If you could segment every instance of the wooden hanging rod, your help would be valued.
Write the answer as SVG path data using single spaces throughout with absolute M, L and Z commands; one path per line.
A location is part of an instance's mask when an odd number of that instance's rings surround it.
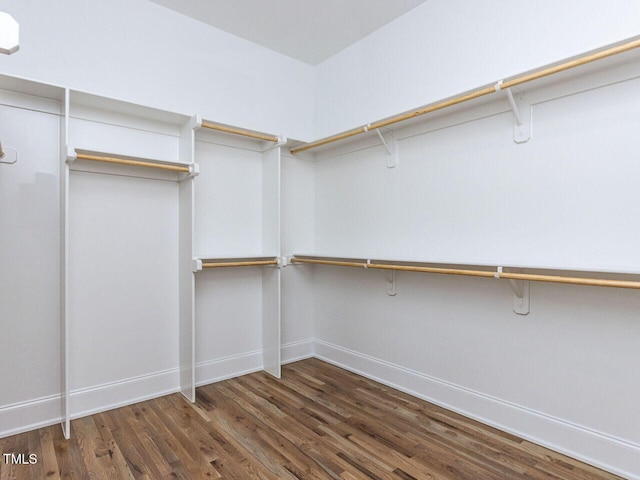
M 365 264 L 361 262 L 353 262 L 330 260 L 324 260 L 303 258 L 293 257 L 291 260 L 292 263 L 300 263 L 315 264 L 324 265 L 341 266 L 350 267 L 361 268 L 365 267 Z
M 460 269 L 429 267 L 425 267 L 410 265 L 384 264 L 364 262 L 329 260 L 324 260 L 305 258 L 293 257 L 290 263 L 300 263 L 341 266 L 361 268 L 416 272 L 460 275 L 493 278 L 545 282 L 593 286 L 640 289 L 640 282 L 636 281 L 613 280 L 549 275 L 504 272 Z
M 440 110 L 497 92 L 496 85 L 491 85 L 462 95 L 403 114 L 379 121 L 319 140 L 291 150 L 294 155 L 304 151 L 374 130 Z M 640 47 L 640 39 L 632 41 L 553 66 L 544 68 L 503 82 L 500 86 L 500 90 L 506 89 L 590 63 L 599 60 L 635 49 Z
M 248 137 L 272 142 L 277 143 L 280 139 L 276 136 L 254 132 L 249 131 L 232 127 L 225 126 L 204 120 L 200 123 L 202 127 L 227 133 L 235 134 Z
M 202 268 L 211 268 L 234 267 L 261 266 L 268 265 L 278 265 L 278 259 L 273 259 L 271 260 L 265 260 L 243 261 L 219 262 L 212 262 L 202 263 Z
M 88 154 L 81 153 L 77 153 L 75 157 L 79 160 L 85 160 L 102 162 L 134 166 L 146 167 L 188 173 L 190 168 L 186 166 L 173 165 L 149 162 L 145 161 L 125 159 L 112 157 Z

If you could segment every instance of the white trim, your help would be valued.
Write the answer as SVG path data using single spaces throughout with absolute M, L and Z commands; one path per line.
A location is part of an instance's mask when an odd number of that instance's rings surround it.
M 640 444 L 608 435 L 497 398 L 432 377 L 416 371 L 315 338 L 315 357 L 322 360 L 468 417 L 597 467 L 633 480 L 640 480 Z
M 281 345 L 281 361 L 283 365 L 314 357 L 314 339 L 306 339 L 304 340 L 296 341 Z
M 179 391 L 179 368 L 167 370 L 139 376 L 80 389 L 70 390 L 70 419 L 79 418 L 147 400 L 171 394 Z
M 57 394 L 0 407 L 0 424 L 2 428 L 0 431 L 0 438 L 2 438 L 22 433 L 56 424 L 61 421 L 61 395 Z
M 262 350 L 259 350 L 197 363 L 195 375 L 197 387 L 236 377 L 262 370 L 263 366 Z
M 80 418 L 86 416 L 174 393 L 178 391 L 178 370 L 177 368 L 80 389 L 72 390 L 70 396 L 70 410 L 72 419 Z M 56 424 L 62 422 L 61 411 L 61 394 L 53 395 L 0 407 L 0 438 L 9 436 Z

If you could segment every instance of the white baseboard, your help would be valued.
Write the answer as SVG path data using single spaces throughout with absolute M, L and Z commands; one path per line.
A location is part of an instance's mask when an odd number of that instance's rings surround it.
M 201 386 L 232 378 L 262 370 L 263 366 L 263 360 L 262 351 L 260 350 L 203 362 L 196 363 L 196 387 Z
M 57 394 L 11 405 L 0 407 L 0 438 L 2 438 L 49 426 L 61 422 L 61 395 Z
M 72 391 L 70 401 L 71 418 L 74 419 L 174 393 L 179 391 L 179 369 L 169 370 Z M 61 423 L 61 395 L 58 394 L 0 407 L 0 439 L 5 437 L 56 424 Z M 255 351 L 196 364 L 196 385 L 200 386 L 258 371 L 263 368 L 262 351 Z M 282 363 L 288 363 L 313 356 L 313 339 L 288 343 L 282 346 Z
M 201 386 L 259 371 L 263 369 L 263 360 L 262 351 L 260 350 L 222 358 L 196 364 L 196 386 Z M 281 363 L 284 364 L 312 357 L 313 353 L 314 341 L 310 339 L 302 340 L 281 345 Z
M 529 409 L 456 385 L 442 381 L 436 378 L 317 339 L 314 346 L 315 357 L 327 362 L 407 393 L 517 436 L 629 479 L 640 480 L 640 445 L 620 439 Z
M 305 359 L 314 357 L 314 341 L 310 339 L 302 340 L 281 345 L 281 363 L 286 364 Z
M 76 390 L 71 392 L 70 403 L 71 418 L 74 419 L 128 405 L 173 393 L 178 391 L 178 369 L 169 370 Z M 61 423 L 62 418 L 61 395 L 57 394 L 0 408 L 0 438 L 9 436 L 56 424 Z
M 179 391 L 179 368 L 163 371 L 99 385 L 82 389 L 72 390 L 70 397 L 70 410 L 72 419 L 78 418 L 109 410 L 174 393 Z

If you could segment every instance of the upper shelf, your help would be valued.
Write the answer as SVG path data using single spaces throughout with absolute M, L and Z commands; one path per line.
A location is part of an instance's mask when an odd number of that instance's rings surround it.
M 621 56 L 626 53 L 634 51 L 640 47 L 640 39 L 636 38 L 590 52 L 581 56 L 550 65 L 487 85 L 422 107 L 381 120 L 375 121 L 366 125 L 290 149 L 293 155 L 372 131 L 410 120 L 503 91 L 509 92 L 511 88 L 557 75 L 580 67 L 584 69 L 584 67 L 609 58 Z
M 248 139 L 258 140 L 264 142 L 263 149 L 267 149 L 282 146 L 287 143 L 287 139 L 282 135 L 276 135 L 240 128 L 203 119 L 196 117 L 194 123 L 196 128 L 225 134 L 229 134 L 233 136 L 242 137 Z
M 67 162 L 72 163 L 78 160 L 128 166 L 149 168 L 190 175 L 197 175 L 197 164 L 186 164 L 178 162 L 168 162 L 159 160 L 119 155 L 69 148 L 67 156 Z
M 194 258 L 194 266 L 193 271 L 196 272 L 211 268 L 245 267 L 256 266 L 276 266 L 280 265 L 278 256 L 261 256 L 223 257 L 198 257 Z

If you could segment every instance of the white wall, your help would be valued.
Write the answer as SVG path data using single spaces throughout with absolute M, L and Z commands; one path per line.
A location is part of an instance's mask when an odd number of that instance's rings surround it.
M 640 10 L 634 0 L 621 0 L 602 2 L 596 0 L 538 1 L 533 4 L 525 0 L 502 2 L 495 0 L 472 1 L 458 0 L 430 0 L 317 66 L 316 124 L 315 133 L 318 138 L 352 128 L 469 90 L 630 37 L 640 34 Z
M 432 262 L 629 271 L 640 272 L 640 261 L 635 244 L 639 235 L 636 179 L 640 173 L 635 153 L 640 70 L 636 55 L 634 60 L 522 89 L 532 105 L 533 136 L 527 144 L 513 142 L 513 116 L 505 99 L 500 97 L 394 130 L 399 161 L 395 169 L 385 167 L 385 151 L 373 135 L 319 154 L 315 175 L 315 248 L 319 254 L 361 258 L 418 259 Z M 399 273 L 397 297 L 386 296 L 386 279 L 381 271 L 318 267 L 308 268 L 313 281 L 316 355 L 509 431 L 632 478 L 640 478 L 640 421 L 634 401 L 640 393 L 635 366 L 639 360 L 640 329 L 636 318 L 640 302 L 637 291 L 531 283 L 531 313 L 523 318 L 512 311 L 513 293 L 506 281 Z
M 26 404 L 46 404 L 53 405 L 43 416 L 48 420 L 59 413 L 58 395 L 60 391 L 59 306 L 60 239 L 59 232 L 59 117 L 53 113 L 60 107 L 51 101 L 39 106 L 43 109 L 37 112 L 35 102 L 29 102 L 30 109 L 16 108 L 25 104 L 24 99 L 10 101 L 0 92 L 0 130 L 4 147 L 15 147 L 19 153 L 18 162 L 12 165 L 0 164 L 0 321 L 4 340 L 1 350 L 2 368 L 0 372 L 0 430 L 4 436 L 13 430 L 20 430 L 37 423 L 40 419 L 34 417 Z
M 108 0 L 49 2 L 34 0 L 0 0 L 0 9 L 13 15 L 20 24 L 20 49 L 18 53 L 0 58 L 0 72 L 32 79 L 186 114 L 198 114 L 207 119 L 276 134 L 285 133 L 292 138 L 308 139 L 312 137 L 312 109 L 314 81 L 313 67 L 211 27 L 146 0 Z
M 486 279 L 404 273 L 398 273 L 396 297 L 386 296 L 386 281 L 381 272 L 319 266 L 313 267 L 314 308 L 316 317 L 316 356 L 521 436 L 631 478 L 640 478 L 637 399 L 640 394 L 636 370 L 640 332 L 637 317 L 640 301 L 637 291 L 531 283 L 531 313 L 525 317 L 514 314 L 511 308 L 513 296 L 508 283 Z
M 511 3 L 432 0 L 317 67 L 317 103 L 313 127 L 314 69 L 145 2 L 69 1 L 62 6 L 49 2 L 0 0 L 0 8 L 13 14 L 21 22 L 23 42 L 19 54 L 0 58 L 1 71 L 187 113 L 198 113 L 211 119 L 305 139 L 339 131 L 637 34 L 638 12 L 634 2 L 573 2 Z M 486 280 L 400 275 L 398 297 L 385 296 L 385 279 L 380 273 L 288 266 L 283 275 L 283 342 L 291 345 L 291 357 L 310 350 L 300 344 L 315 334 L 319 355 L 546 443 L 620 471 L 638 475 L 639 424 L 632 401 L 640 394 L 632 366 L 638 363 L 637 297 L 634 292 L 550 285 L 532 285 L 532 312 L 527 318 L 513 315 L 508 284 Z M 374 253 L 390 257 L 423 256 L 423 248 L 445 252 L 438 259 L 458 260 L 457 233 L 472 220 L 456 204 L 475 186 L 477 195 L 493 195 L 489 203 L 476 205 L 482 219 L 469 230 L 466 261 L 498 261 L 494 231 L 503 228 L 513 262 L 563 262 L 568 254 L 574 267 L 593 257 L 607 266 L 618 265 L 629 255 L 635 269 L 640 263 L 629 239 L 637 237 L 633 224 L 625 219 L 638 217 L 632 180 L 637 174 L 626 140 L 637 132 L 635 84 L 621 84 L 614 110 L 607 110 L 606 97 L 594 98 L 608 117 L 594 116 L 593 99 L 573 99 L 538 107 L 533 142 L 519 149 L 516 167 L 510 161 L 510 115 L 500 112 L 457 130 L 469 135 L 451 163 L 442 145 L 456 148 L 455 136 L 444 132 L 406 138 L 397 171 L 386 170 L 380 148 L 314 164 L 283 157 L 283 254 L 327 249 L 336 254 Z M 241 351 L 247 370 L 259 368 L 259 297 L 259 277 L 247 270 L 227 275 L 222 289 L 215 272 L 204 272 L 196 285 L 197 306 L 224 313 L 215 318 L 199 317 L 198 346 L 206 378 L 215 378 L 218 366 Z M 57 338 L 57 288 L 57 260 L 46 268 L 51 282 L 41 284 L 43 312 L 34 312 L 27 301 L 2 303 L 2 316 L 26 343 L 15 342 L 16 366 L 0 380 L 11 388 L 0 404 L 32 401 L 57 394 L 57 350 L 45 339 Z M 566 210 L 556 225 L 575 228 L 562 237 L 562 251 L 547 245 L 540 259 L 535 240 L 523 247 L 510 215 L 523 215 L 500 202 L 499 192 L 514 188 L 518 176 L 533 195 L 537 182 L 552 178 L 551 192 Z M 48 254 L 57 248 L 57 229 L 33 233 L 42 203 L 25 204 L 15 211 L 2 210 L 1 245 L 12 245 L 3 263 L 11 267 L 2 277 L 2 294 L 26 291 L 14 278 L 25 278 L 17 259 L 41 250 Z M 53 117 L 41 146 L 51 145 L 39 160 L 10 170 L 0 165 L 4 207 L 22 193 L 14 185 L 39 185 L 28 196 L 57 210 L 57 153 L 57 117 Z M 620 198 L 626 209 L 596 203 L 572 216 L 572 199 L 563 194 L 566 179 L 573 179 L 570 162 L 577 159 L 589 170 L 577 171 L 602 198 Z M 525 198 L 530 231 L 552 238 L 549 203 L 538 213 L 534 196 Z M 480 145 L 479 163 L 496 153 L 495 177 L 472 183 L 470 154 Z M 609 229 L 595 229 L 588 250 L 571 249 L 571 234 L 588 224 L 592 214 Z M 37 392 L 15 387 L 36 365 L 24 355 L 35 348 L 42 353 Z M 410 210 L 416 199 L 448 212 L 437 220 L 444 230 L 430 230 L 426 210 Z M 3 140 L 13 125 L 32 125 L 39 113 L 27 119 L 3 118 Z M 432 192 L 447 183 L 453 187 L 449 204 Z M 38 262 L 26 266 L 30 278 L 44 279 Z M 29 129 L 12 135 L 23 143 L 32 138 Z M 572 142 L 581 142 L 581 154 L 570 160 Z M 557 132 L 589 118 L 564 138 Z M 609 132 L 606 140 L 594 138 L 593 128 Z M 173 326 L 157 332 L 166 344 Z M 570 190 L 587 200 L 579 181 Z M 171 367 L 159 360 L 145 372 Z M 620 178 L 603 169 L 603 165 L 620 168 Z M 423 176 L 431 183 L 421 192 Z M 557 162 L 555 145 L 563 145 Z M 183 43 L 171 47 L 172 36 Z M 111 381 L 109 371 L 100 380 Z M 499 208 L 500 218 L 490 218 Z

